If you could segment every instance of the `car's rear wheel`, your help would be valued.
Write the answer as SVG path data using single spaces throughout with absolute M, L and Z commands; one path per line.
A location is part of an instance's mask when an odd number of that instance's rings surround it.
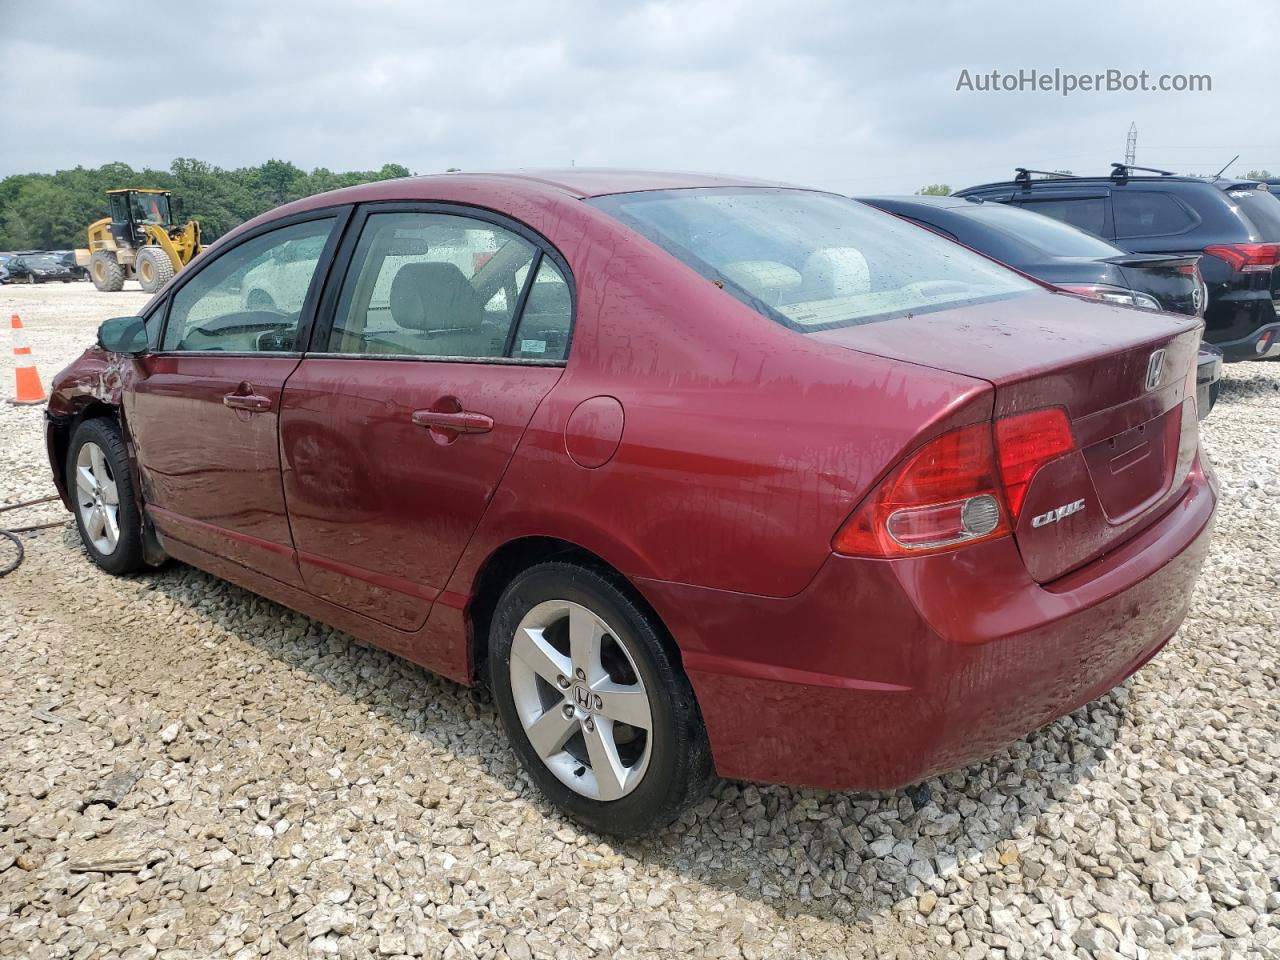
M 545 795 L 563 811 L 597 831 L 622 836 L 641 835 L 666 825 L 713 780 L 706 735 L 690 685 L 652 616 L 638 607 L 613 579 L 591 568 L 564 563 L 545 563 L 522 572 L 510 583 L 499 601 L 491 625 L 489 677 L 504 727 L 521 762 Z
M 68 454 L 67 483 L 74 503 L 77 526 L 82 541 L 93 560 L 103 569 L 112 574 L 132 573 L 145 568 L 139 511 L 134 498 L 125 447 L 118 425 L 105 417 L 82 421 L 73 437 Z

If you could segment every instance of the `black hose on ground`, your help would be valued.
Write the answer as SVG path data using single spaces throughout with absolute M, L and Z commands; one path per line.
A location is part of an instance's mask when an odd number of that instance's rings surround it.
M 18 568 L 25 557 L 25 549 L 21 539 L 17 534 L 44 529 L 63 526 L 67 521 L 62 520 L 54 522 L 35 524 L 11 528 L 0 528 L 0 536 L 11 541 L 15 545 L 16 555 L 14 559 L 0 567 L 0 577 L 4 577 Z M 60 500 L 60 496 L 54 495 L 22 502 L 0 506 L 0 513 Z

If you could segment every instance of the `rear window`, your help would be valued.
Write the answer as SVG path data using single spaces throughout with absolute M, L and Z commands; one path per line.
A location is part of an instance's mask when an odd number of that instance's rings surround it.
M 1228 191 L 1228 195 L 1239 207 L 1256 229 L 1259 239 L 1265 241 L 1280 241 L 1280 198 L 1266 190 L 1245 189 Z
M 617 194 L 589 201 L 657 244 L 758 311 L 796 330 L 810 331 L 835 328 L 1024 294 L 1040 289 L 1017 274 L 939 236 L 847 198 L 804 190 L 760 188 L 709 188 Z
M 1016 238 L 1049 256 L 1062 257 L 1105 258 L 1123 254 L 1120 249 L 1091 234 L 1049 217 L 1026 210 L 995 203 L 971 204 L 957 211 L 972 220 Z

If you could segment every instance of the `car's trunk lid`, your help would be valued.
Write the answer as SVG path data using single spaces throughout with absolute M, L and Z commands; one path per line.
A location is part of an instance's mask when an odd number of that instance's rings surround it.
M 1077 449 L 1043 466 L 1031 482 L 1015 525 L 1015 537 L 1030 574 L 1039 582 L 1049 582 L 1112 549 L 1159 517 L 1183 485 L 1198 443 L 1194 375 L 1201 326 L 1196 318 L 1088 303 L 1066 295 L 1032 295 L 997 302 L 907 316 L 816 333 L 816 337 L 841 346 L 984 379 L 995 385 L 995 419 L 1049 407 L 1065 409 Z
M 1105 258 L 1104 262 L 1118 266 L 1129 288 L 1154 295 L 1165 310 L 1192 315 L 1201 315 L 1207 300 L 1207 292 L 1198 268 L 1199 255 L 1126 254 L 1120 256 Z

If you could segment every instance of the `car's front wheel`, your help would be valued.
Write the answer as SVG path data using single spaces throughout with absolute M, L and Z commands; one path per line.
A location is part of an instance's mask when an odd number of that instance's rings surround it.
M 119 575 L 145 569 L 140 517 L 133 493 L 125 445 L 118 425 L 110 419 L 96 418 L 81 422 L 73 436 L 68 453 L 67 482 L 74 503 L 77 526 L 82 541 L 93 560 L 107 572 Z
M 515 752 L 543 793 L 564 812 L 599 832 L 623 836 L 641 835 L 662 827 L 705 792 L 713 777 L 705 730 L 689 683 L 651 614 L 639 608 L 611 577 L 584 566 L 555 562 L 533 567 L 516 576 L 500 598 L 491 624 L 489 674 L 499 713 Z

